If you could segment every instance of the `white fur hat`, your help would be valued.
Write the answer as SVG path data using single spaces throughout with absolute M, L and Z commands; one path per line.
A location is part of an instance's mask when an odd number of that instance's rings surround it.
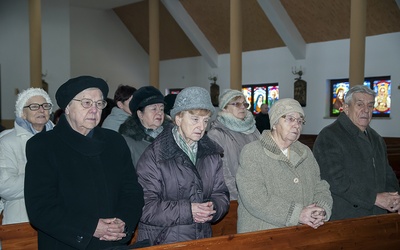
M 43 89 L 39 88 L 31 88 L 27 89 L 18 94 L 17 100 L 15 106 L 15 111 L 16 117 L 21 117 L 23 112 L 23 108 L 26 104 L 29 99 L 35 96 L 41 96 L 45 99 L 47 103 L 51 103 L 52 105 L 52 102 L 48 94 Z M 52 108 L 48 111 L 51 113 L 52 112 Z

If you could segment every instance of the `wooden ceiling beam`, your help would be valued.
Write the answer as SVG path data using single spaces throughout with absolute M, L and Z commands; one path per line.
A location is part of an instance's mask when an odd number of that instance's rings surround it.
M 306 51 L 306 44 L 303 38 L 293 22 L 289 16 L 279 0 L 259 0 L 257 1 L 270 21 L 273 26 L 296 60 L 300 60 L 305 59 Z
M 218 53 L 200 29 L 187 12 L 182 5 L 179 0 L 162 0 L 162 2 L 171 15 L 182 29 L 200 53 L 205 59 L 209 65 L 213 68 L 218 68 Z

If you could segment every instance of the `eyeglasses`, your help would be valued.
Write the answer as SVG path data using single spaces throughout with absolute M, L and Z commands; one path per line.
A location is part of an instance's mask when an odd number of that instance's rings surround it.
M 100 110 L 102 110 L 107 106 L 107 102 L 104 100 L 93 101 L 93 100 L 85 98 L 84 98 L 80 100 L 78 99 L 72 99 L 72 100 L 81 102 L 81 104 L 83 107 L 87 109 L 92 107 L 94 102 L 96 107 L 96 108 Z
M 22 107 L 24 108 L 28 108 L 32 111 L 36 111 L 40 109 L 41 106 L 44 110 L 50 110 L 52 108 L 52 104 L 50 103 L 44 103 L 40 104 L 36 103 L 32 103 L 32 104 Z
M 238 108 L 241 108 L 243 106 L 244 108 L 248 108 L 249 107 L 249 103 L 245 102 L 233 102 L 235 103 L 230 103 L 227 105 L 232 105 Z
M 292 116 L 288 115 L 283 115 L 282 118 L 284 118 L 286 122 L 290 123 L 292 124 L 296 122 L 299 125 L 305 125 L 305 121 L 306 122 L 303 118 L 299 117 L 301 118 L 296 118 Z

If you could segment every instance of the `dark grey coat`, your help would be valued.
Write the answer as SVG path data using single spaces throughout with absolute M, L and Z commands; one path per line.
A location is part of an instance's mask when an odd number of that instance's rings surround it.
M 135 167 L 139 158 L 144 151 L 154 140 L 154 138 L 144 132 L 145 129 L 136 116 L 129 116 L 124 123 L 120 125 L 119 131 L 123 136 L 128 146 L 131 153 L 132 162 Z M 163 126 L 169 122 L 164 121 Z
M 197 162 L 195 166 L 188 157 L 175 142 L 172 132 L 172 126 L 168 126 L 144 152 L 138 162 L 137 167 L 139 182 L 143 187 L 145 195 L 145 204 L 138 229 L 138 240 L 150 239 L 152 245 L 184 241 L 212 237 L 211 223 L 194 223 L 192 216 L 191 203 L 201 203 L 209 200 L 213 202 L 216 213 L 211 222 L 215 222 L 223 217 L 229 209 L 229 193 L 224 181 L 221 156 L 222 149 L 205 135 L 198 143 Z
M 322 178 L 328 181 L 333 199 L 332 220 L 360 217 L 387 213 L 387 211 L 374 205 L 377 193 L 399 191 L 398 181 L 391 167 L 388 162 L 385 142 L 381 136 L 374 130 L 370 127 L 366 128 L 369 138 L 359 130 L 348 117 L 345 113 L 341 113 L 335 122 L 322 130 L 314 143 L 313 152 L 319 164 Z

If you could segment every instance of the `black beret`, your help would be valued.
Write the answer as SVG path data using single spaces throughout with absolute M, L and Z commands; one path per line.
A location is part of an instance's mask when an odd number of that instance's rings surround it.
M 136 115 L 136 111 L 140 108 L 143 108 L 149 105 L 159 103 L 164 103 L 164 97 L 162 93 L 156 88 L 152 86 L 146 86 L 140 88 L 136 91 L 135 91 L 131 100 L 129 104 L 130 112 L 131 110 L 132 115 Z
M 65 109 L 69 103 L 77 94 L 86 89 L 91 88 L 97 88 L 101 90 L 104 99 L 107 98 L 108 92 L 109 92 L 109 88 L 107 84 L 103 79 L 90 76 L 78 76 L 80 77 L 73 78 L 69 80 L 59 87 L 55 95 L 58 106 L 62 109 Z

